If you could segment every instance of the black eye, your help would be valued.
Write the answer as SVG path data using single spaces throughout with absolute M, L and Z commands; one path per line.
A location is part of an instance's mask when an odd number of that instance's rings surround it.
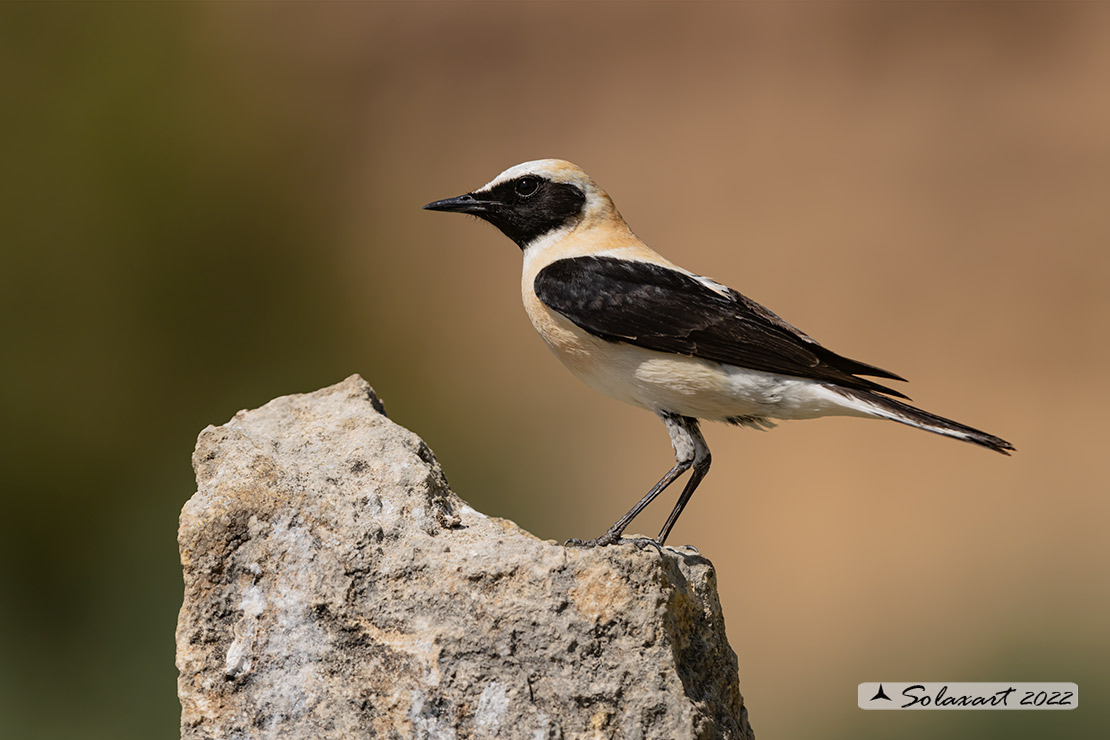
M 523 177 L 516 182 L 514 190 L 517 195 L 521 197 L 528 197 L 536 193 L 539 187 L 539 179 L 532 177 Z

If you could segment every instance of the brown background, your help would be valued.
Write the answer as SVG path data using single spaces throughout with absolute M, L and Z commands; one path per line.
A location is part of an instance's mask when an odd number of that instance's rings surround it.
M 520 310 L 518 249 L 487 225 L 419 210 L 422 203 L 470 190 L 520 160 L 556 156 L 578 162 L 609 191 L 639 236 L 671 259 L 741 289 L 839 352 L 903 373 L 918 404 L 1014 441 L 1013 459 L 891 424 L 840 418 L 785 424 L 771 433 L 709 427 L 715 467 L 671 538 L 695 544 L 717 564 L 729 631 L 755 728 L 762 738 L 1075 738 L 1105 735 L 1110 606 L 1106 432 L 1110 251 L 1110 10 L 1105 4 L 603 4 L 399 4 L 4 5 L 0 10 L 0 299 L 3 317 L 3 473 L 0 736 L 155 739 L 177 732 L 172 633 L 181 593 L 174 538 L 177 511 L 193 490 L 188 458 L 197 431 L 280 394 L 312 390 L 359 371 L 378 389 L 394 419 L 420 433 L 438 454 L 456 491 L 483 511 L 512 518 L 545 538 L 596 536 L 671 464 L 662 425 L 579 384 L 549 355 Z M 1072 713 L 864 713 L 853 705 L 856 683 L 880 680 L 1078 681 L 1085 704 Z M 674 497 L 652 508 L 636 528 L 654 534 Z

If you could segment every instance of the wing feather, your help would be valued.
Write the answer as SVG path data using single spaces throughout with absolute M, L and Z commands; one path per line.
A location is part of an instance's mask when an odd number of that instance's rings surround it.
M 558 260 L 542 269 L 535 278 L 534 291 L 541 302 L 586 331 L 602 339 L 729 364 L 739 367 L 817 380 L 855 389 L 874 391 L 905 398 L 904 394 L 856 375 L 863 375 L 902 380 L 897 374 L 841 356 L 825 348 L 763 306 L 734 291 L 683 272 L 654 263 L 606 257 L 577 257 Z

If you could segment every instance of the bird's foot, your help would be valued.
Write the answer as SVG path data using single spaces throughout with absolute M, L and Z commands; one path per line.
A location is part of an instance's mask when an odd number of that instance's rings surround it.
M 602 547 L 617 544 L 626 541 L 621 536 L 620 532 L 614 532 L 611 530 L 599 537 L 591 540 L 569 539 L 564 543 L 564 547 L 580 547 L 585 548 Z
M 623 540 L 625 542 L 632 544 L 639 549 L 644 549 L 648 547 L 653 547 L 661 553 L 665 546 L 656 539 L 645 537 L 636 537 Z
M 662 551 L 663 546 L 655 539 L 644 537 L 623 538 L 620 534 L 609 531 L 597 538 L 591 540 L 569 539 L 564 543 L 564 547 L 575 547 L 588 548 L 630 544 L 640 549 L 651 546 Z

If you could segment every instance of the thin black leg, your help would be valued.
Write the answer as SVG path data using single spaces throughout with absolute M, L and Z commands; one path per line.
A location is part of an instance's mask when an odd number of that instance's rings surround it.
M 656 544 L 664 545 L 666 540 L 678 519 L 694 492 L 708 472 L 712 458 L 707 455 L 705 459 L 694 464 L 692 474 L 675 506 L 656 539 Z
M 695 489 L 708 470 L 710 457 L 708 449 L 698 427 L 697 419 L 670 414 L 659 414 L 668 430 L 675 452 L 676 463 L 652 488 L 645 496 L 601 536 L 590 541 L 568 540 L 566 544 L 589 547 L 614 544 L 620 541 L 623 532 L 630 522 L 664 490 L 686 471 L 694 466 L 694 473 L 684 489 L 678 504 L 672 512 L 657 540 L 659 544 L 663 543 Z
M 603 546 L 618 543 L 624 530 L 632 520 L 664 490 L 687 470 L 691 467 L 692 461 L 683 461 L 675 464 L 638 503 L 608 529 L 606 533 L 595 539 L 586 541 L 574 539 L 568 540 L 566 544 L 586 547 Z

